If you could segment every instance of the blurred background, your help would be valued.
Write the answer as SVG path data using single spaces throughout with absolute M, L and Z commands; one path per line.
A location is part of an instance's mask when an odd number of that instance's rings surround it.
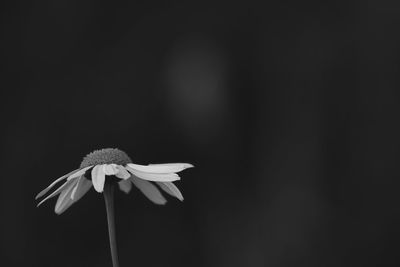
M 81 200 L 59 217 L 54 212 L 55 198 L 36 209 L 35 195 L 55 179 L 78 167 L 82 158 L 94 149 L 116 147 L 127 152 L 136 164 L 190 162 L 197 167 L 183 172 L 181 181 L 177 183 L 186 198 L 183 203 L 171 198 L 166 206 L 155 206 L 134 188 L 129 195 L 116 194 L 116 220 L 121 266 L 261 267 L 266 266 L 396 266 L 400 264 L 399 152 L 400 6 L 398 1 L 236 1 L 120 1 L 55 0 L 51 1 L 6 1 L 1 4 L 0 45 L 1 101 L 0 266 L 111 266 L 105 211 L 103 198 L 92 190 Z

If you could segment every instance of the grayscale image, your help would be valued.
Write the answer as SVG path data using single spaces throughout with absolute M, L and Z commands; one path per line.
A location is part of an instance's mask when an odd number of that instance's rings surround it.
M 0 143 L 0 267 L 351 267 L 400 266 L 400 125 L 400 1 L 105 1 L 71 0 L 22 1 L 16 0 L 0 3 L 0 112 L 1 120 Z

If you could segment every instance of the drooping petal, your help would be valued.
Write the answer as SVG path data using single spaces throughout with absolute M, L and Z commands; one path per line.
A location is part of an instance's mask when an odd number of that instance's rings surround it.
M 78 179 L 74 179 L 70 185 L 64 190 L 61 193 L 58 199 L 55 207 L 55 211 L 57 214 L 61 214 L 65 209 L 63 208 L 66 206 L 70 203 L 72 204 L 73 200 L 71 198 L 71 194 L 73 190 L 73 189 L 78 182 Z
M 119 182 L 118 183 L 120 190 L 128 194 L 130 191 L 132 187 L 132 184 L 130 180 L 129 179 L 127 180 L 123 180 Z
M 71 180 L 69 181 L 67 181 L 56 190 L 40 202 L 39 203 L 37 206 L 38 207 L 46 201 L 51 198 L 61 193 L 61 191 L 65 190 L 65 189 L 75 181 Z
M 74 195 L 75 197 L 76 192 L 80 185 L 82 181 L 82 177 L 80 177 L 79 176 L 78 181 L 72 190 L 71 197 L 72 200 L 74 200 Z
M 177 198 L 181 201 L 185 200 L 184 199 L 182 194 L 178 188 L 171 182 L 157 182 L 158 185 L 166 192 L 172 196 L 176 197 Z
M 116 164 L 104 164 L 103 166 L 103 170 L 106 176 L 107 175 L 115 175 L 118 171 L 117 167 L 116 169 Z
M 125 180 L 130 178 L 131 176 L 131 175 L 123 166 L 117 165 L 118 172 L 114 175 L 118 178 L 123 179 Z
M 41 197 L 45 194 L 53 187 L 58 183 L 63 180 L 77 172 L 82 169 L 77 169 L 57 179 L 46 188 L 39 193 L 35 198 L 36 199 L 40 198 Z
M 73 199 L 68 198 L 68 200 L 61 206 L 60 207 L 58 210 L 58 212 L 55 212 L 59 215 L 60 215 L 65 211 L 73 204 L 77 201 L 71 200 Z
M 75 201 L 74 202 L 78 201 L 91 187 L 92 186 L 92 182 L 84 177 L 85 176 L 81 176 L 79 179 L 78 183 L 76 185 L 73 189 L 72 193 L 71 194 L 71 199 Z
M 80 198 L 84 196 L 91 187 L 93 183 L 89 180 L 88 180 L 83 176 L 81 176 L 71 191 L 66 194 L 65 198 L 56 211 L 57 215 L 62 213 L 66 210 L 73 204 L 77 202 Z M 75 193 L 74 197 L 71 195 Z
M 92 173 L 91 171 L 93 185 L 96 191 L 100 193 L 103 192 L 104 185 L 105 179 L 105 174 L 103 170 L 103 165 L 97 165 L 92 169 Z
M 128 166 L 135 170 L 142 171 L 140 172 L 155 173 L 159 173 L 157 174 L 164 173 L 174 173 L 179 172 L 185 169 L 193 167 L 193 165 L 188 163 L 177 163 L 157 164 L 142 165 L 130 163 L 129 162 Z
M 155 185 L 147 181 L 134 177 L 130 178 L 130 179 L 135 186 L 150 200 L 156 204 L 163 205 L 167 202 Z
M 93 167 L 91 166 L 87 166 L 89 167 L 86 167 L 71 175 L 66 179 L 69 180 L 70 180 L 81 176 L 85 174 L 85 172 L 89 169 Z
M 82 184 L 79 188 L 76 193 L 74 197 L 74 202 L 76 202 L 85 195 L 92 186 L 92 181 L 89 180 L 83 177 L 82 176 L 83 180 Z
M 180 180 L 180 178 L 177 174 L 173 173 L 164 173 L 160 174 L 152 173 L 147 173 L 140 171 L 134 169 L 128 166 L 125 168 L 134 175 L 139 178 L 150 181 L 170 182 L 173 181 Z

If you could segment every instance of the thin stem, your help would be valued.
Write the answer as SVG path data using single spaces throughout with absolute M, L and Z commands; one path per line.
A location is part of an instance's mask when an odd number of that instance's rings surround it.
M 112 259 L 113 267 L 119 267 L 119 264 L 117 251 L 116 236 L 116 232 L 114 216 L 114 185 L 106 181 L 104 185 L 104 191 L 103 193 L 105 201 L 107 216 L 108 225 L 109 237 L 111 253 Z

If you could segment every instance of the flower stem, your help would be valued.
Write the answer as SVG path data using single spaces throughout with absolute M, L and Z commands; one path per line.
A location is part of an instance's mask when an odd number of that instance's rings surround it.
M 114 215 L 114 185 L 106 181 L 104 185 L 104 191 L 103 193 L 105 201 L 107 216 L 108 225 L 109 237 L 111 253 L 112 259 L 113 267 L 119 267 L 118 254 L 117 255 L 116 233 Z

